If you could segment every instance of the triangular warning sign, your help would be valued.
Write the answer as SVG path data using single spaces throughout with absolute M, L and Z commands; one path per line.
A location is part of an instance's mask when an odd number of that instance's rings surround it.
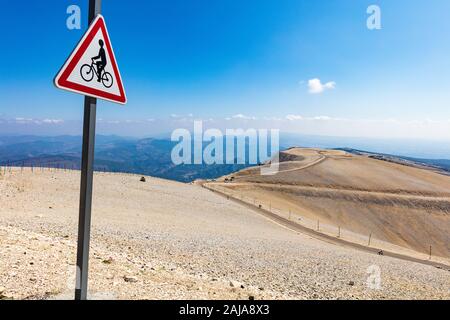
M 125 104 L 127 100 L 122 81 L 103 16 L 98 14 L 85 34 L 54 80 L 55 85 L 59 88 L 86 95 L 122 104 Z

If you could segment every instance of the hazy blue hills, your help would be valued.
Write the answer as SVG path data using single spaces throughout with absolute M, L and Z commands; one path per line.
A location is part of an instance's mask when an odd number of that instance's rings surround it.
M 135 173 L 186 182 L 192 181 L 198 178 L 215 178 L 244 168 L 247 165 L 173 165 L 171 158 L 172 148 L 178 143 L 163 139 L 142 139 L 126 138 L 115 136 L 98 136 L 96 138 L 95 161 L 95 170 L 101 171 Z M 82 141 L 81 137 L 67 136 L 50 137 L 16 136 L 5 136 L 0 138 L 0 165 L 68 168 L 73 169 L 79 169 L 81 162 L 81 151 Z
M 171 158 L 171 150 L 177 143 L 164 138 L 149 138 L 143 139 L 98 135 L 96 139 L 95 162 L 95 170 L 102 171 L 134 173 L 153 176 L 185 182 L 189 182 L 199 178 L 209 179 L 222 176 L 249 166 L 248 161 L 244 164 L 212 165 L 173 165 Z M 81 161 L 81 150 L 82 140 L 80 136 L 58 136 L 54 137 L 32 136 L 0 136 L 0 165 L 5 165 L 43 167 L 51 167 L 79 169 Z M 299 136 L 284 136 L 281 141 L 281 149 L 296 146 L 331 148 L 339 147 L 338 143 L 347 146 L 369 145 L 366 140 L 361 142 L 335 138 Z M 384 153 L 363 151 L 355 148 L 339 148 L 354 153 L 363 153 L 381 160 L 400 162 L 412 162 L 450 172 L 450 160 L 444 159 L 430 159 Z M 381 141 L 374 149 L 378 151 L 381 147 Z

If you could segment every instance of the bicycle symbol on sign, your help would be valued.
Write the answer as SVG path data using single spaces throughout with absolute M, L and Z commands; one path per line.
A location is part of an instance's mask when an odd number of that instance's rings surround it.
M 81 77 L 87 82 L 93 81 L 94 73 L 97 77 L 97 81 L 102 83 L 106 88 L 110 88 L 113 84 L 113 79 L 112 75 L 104 70 L 107 63 L 106 54 L 104 48 L 103 49 L 104 43 L 100 38 L 99 43 L 100 47 L 99 54 L 96 56 L 91 58 L 91 64 L 85 64 L 80 68 Z

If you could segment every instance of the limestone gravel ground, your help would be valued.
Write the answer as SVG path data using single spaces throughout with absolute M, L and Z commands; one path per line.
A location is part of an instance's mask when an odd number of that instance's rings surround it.
M 374 255 L 330 244 L 292 231 L 275 224 L 251 210 L 197 186 L 147 177 L 145 182 L 139 181 L 141 176 L 103 173 L 95 176 L 89 284 L 91 298 L 104 299 L 374 299 L 450 299 L 450 271 L 387 257 Z M 79 172 L 49 171 L 14 171 L 0 177 L 0 299 L 72 299 L 74 283 L 79 189 Z M 378 270 L 380 277 L 380 287 L 376 287 Z

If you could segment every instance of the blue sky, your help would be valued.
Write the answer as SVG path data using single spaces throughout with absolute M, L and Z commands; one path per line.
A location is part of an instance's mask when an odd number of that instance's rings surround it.
M 136 0 L 131 2 L 103 0 L 103 11 L 127 92 L 129 103 L 124 107 L 100 101 L 98 115 L 102 121 L 129 122 L 145 119 L 196 118 L 220 120 L 223 127 L 227 118 L 246 122 L 257 120 L 259 126 L 289 127 L 291 131 L 331 135 L 344 135 L 365 136 L 379 136 L 379 126 L 385 126 L 385 135 L 404 137 L 412 131 L 425 138 L 445 138 L 450 119 L 450 4 L 448 0 L 417 1 L 395 0 L 338 0 L 316 1 L 233 0 L 165 1 Z M 0 52 L 0 119 L 54 119 L 67 121 L 80 121 L 83 97 L 53 88 L 52 79 L 86 29 L 87 1 L 64 0 L 54 1 L 47 0 L 38 2 L 10 1 L 3 3 L 0 15 L 1 38 L 5 44 Z M 80 5 L 83 17 L 81 30 L 67 30 L 66 25 L 66 8 L 72 4 Z M 366 29 L 367 7 L 375 3 L 381 7 L 382 30 Z M 330 83 L 329 89 L 313 95 L 307 85 L 311 79 L 320 79 L 322 84 Z M 157 126 L 140 126 L 135 135 L 145 135 Z M 159 123 L 158 131 L 169 130 Z M 354 128 L 348 133 L 343 129 Z

